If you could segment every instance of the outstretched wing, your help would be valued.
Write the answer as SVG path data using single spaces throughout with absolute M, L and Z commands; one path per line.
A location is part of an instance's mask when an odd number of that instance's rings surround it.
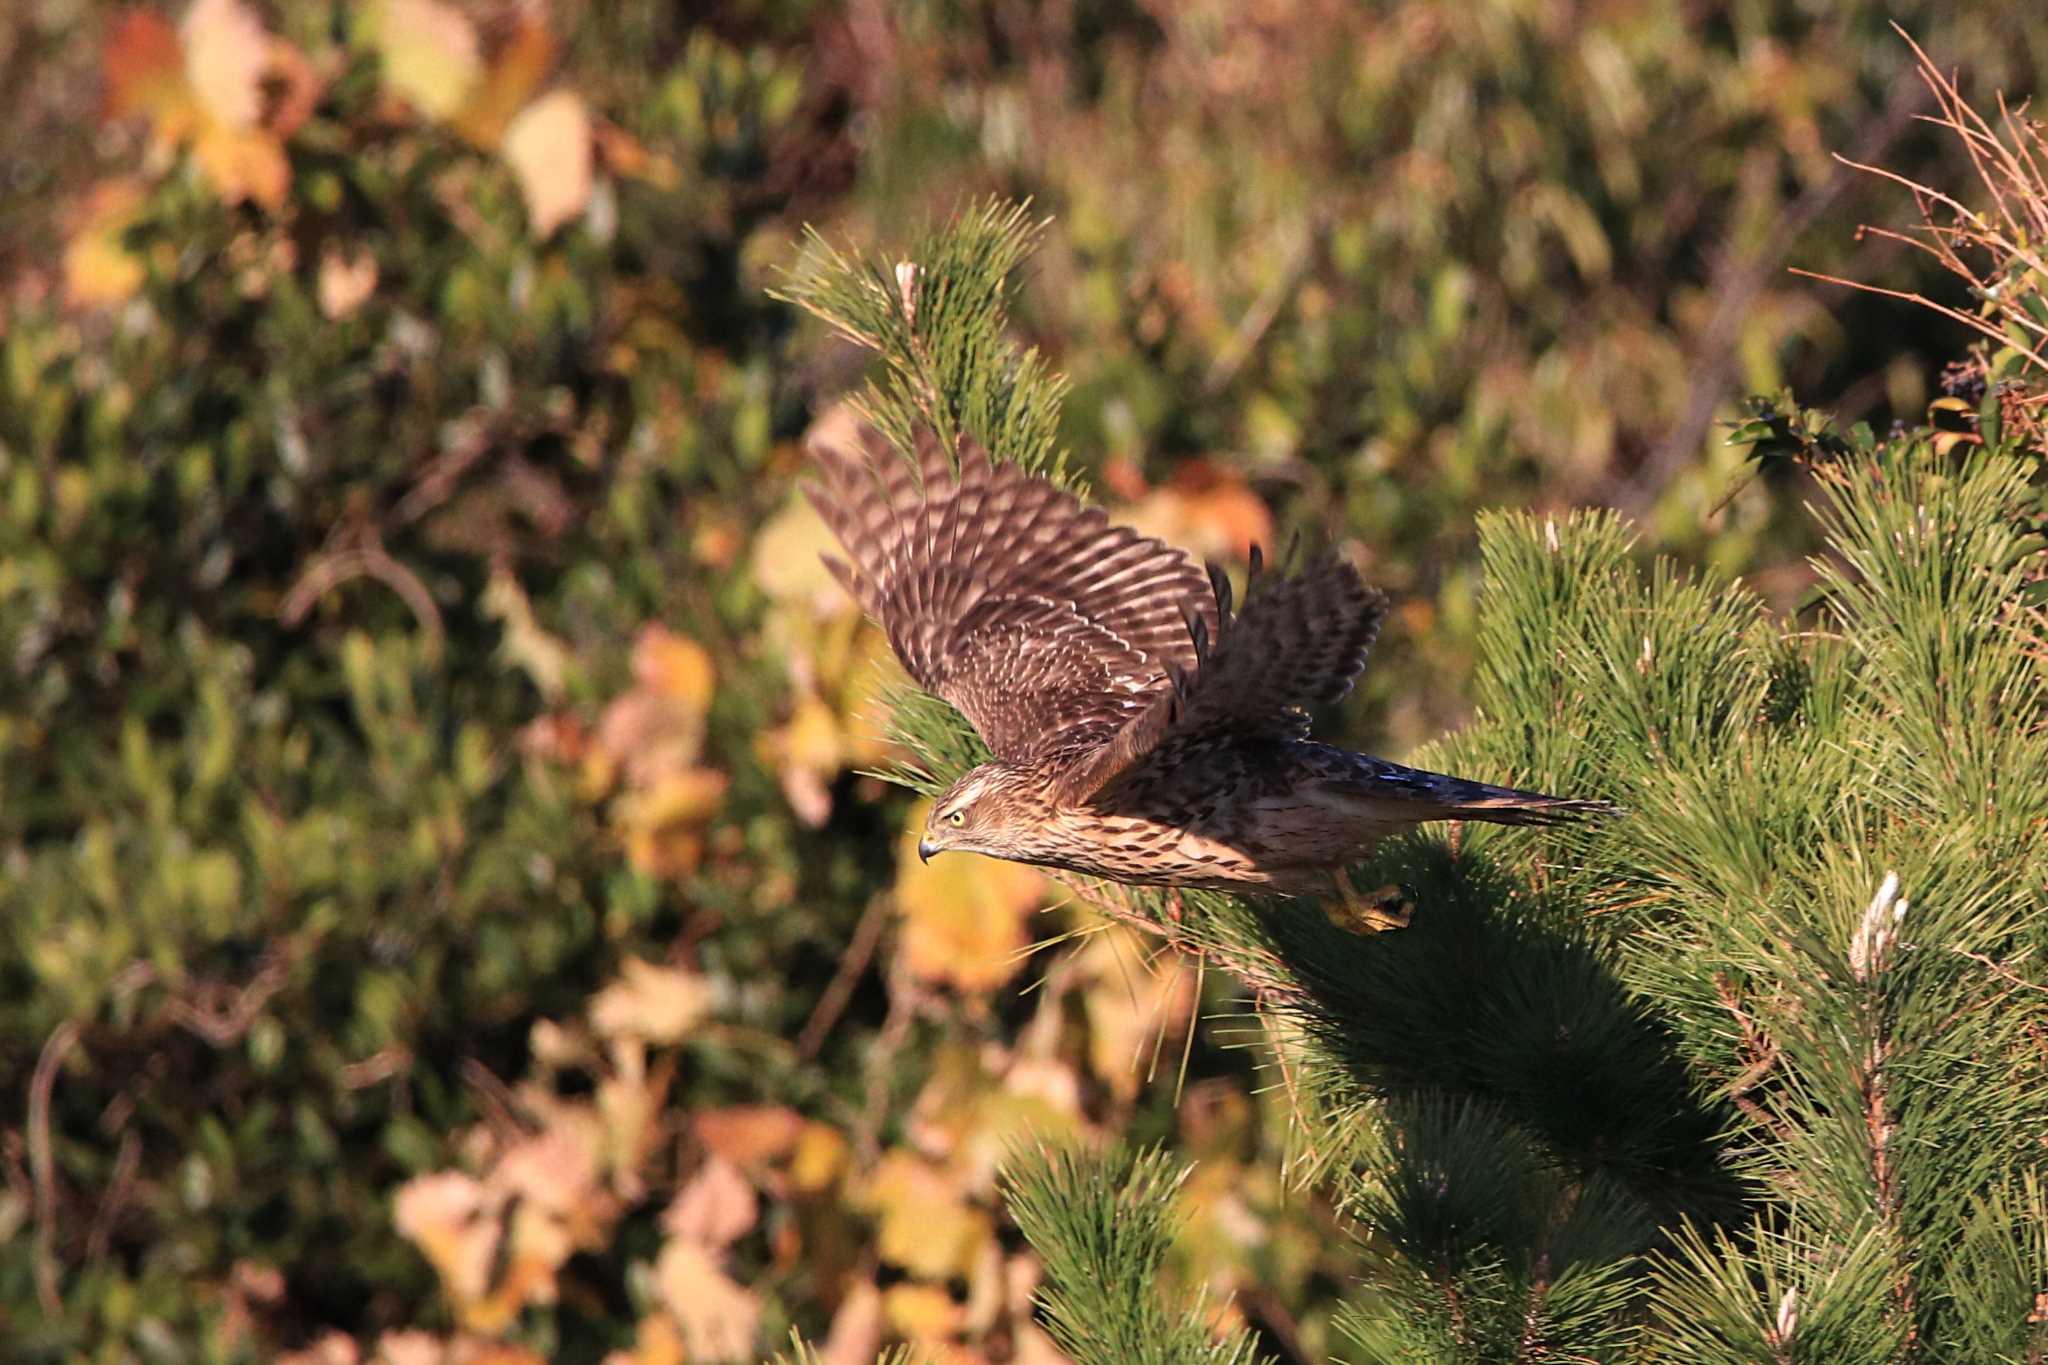
M 1366 586 L 1351 566 L 1326 551 L 1293 576 L 1262 573 L 1258 551 L 1254 549 L 1244 608 L 1232 619 L 1228 581 L 1211 569 L 1221 613 L 1216 631 L 1191 623 L 1198 658 L 1193 671 L 1173 671 L 1169 686 L 1109 742 L 1077 763 L 1061 779 L 1062 794 L 1073 800 L 1093 795 L 1167 745 L 1225 732 L 1241 737 L 1295 738 L 1306 735 L 1308 720 L 1301 707 L 1341 699 L 1362 667 L 1388 609 L 1384 595 Z
M 1010 463 L 994 465 L 974 442 L 962 437 L 958 472 L 931 431 L 920 431 L 915 469 L 870 428 L 859 457 L 814 442 L 819 481 L 805 490 L 846 551 L 848 561 L 826 560 L 835 574 L 883 629 L 913 679 L 960 710 L 998 758 L 1027 761 L 1097 748 L 1170 689 L 1169 672 L 1197 664 L 1196 630 L 1213 635 L 1220 621 L 1209 581 L 1187 554 L 1125 528 L 1112 527 L 1103 512 Z

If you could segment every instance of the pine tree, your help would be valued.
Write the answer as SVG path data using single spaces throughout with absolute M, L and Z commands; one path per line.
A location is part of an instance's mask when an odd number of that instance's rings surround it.
M 1355 876 L 1407 886 L 1422 909 L 1407 931 L 1358 938 L 1296 904 L 1083 885 L 1102 910 L 1232 972 L 1290 1045 L 1285 1072 L 1305 1115 L 1303 1178 L 1323 1185 L 1356 1228 L 1359 1278 L 1340 1323 L 1353 1361 L 2043 1361 L 2048 1353 L 2048 758 L 2048 637 L 2038 605 L 2037 461 L 1989 431 L 1976 447 L 1921 430 L 1885 442 L 1766 407 L 1742 434 L 1767 455 L 1791 440 L 1812 470 L 1826 543 L 1814 610 L 1784 621 L 1741 585 L 1638 560 L 1627 526 L 1603 512 L 1550 520 L 1496 513 L 1481 525 L 1485 573 L 1474 724 L 1414 761 L 1517 785 L 1610 797 L 1626 817 L 1570 829 L 1440 828 L 1387 844 Z M 820 244 L 786 294 L 882 357 L 859 406 L 903 447 L 915 422 L 973 434 L 999 458 L 1068 478 L 1054 443 L 1061 386 L 1039 359 L 1003 339 L 1009 277 L 1034 236 L 1021 208 L 989 205 L 926 237 L 903 265 L 861 264 Z M 1193 1305 L 1162 1304 L 1154 1282 L 1175 1178 L 1165 1157 L 1050 1152 L 1012 1164 L 1012 1212 L 1047 1264 L 1044 1317 L 1081 1362 L 1247 1360 L 1250 1343 L 1210 1337 Z M 929 791 L 980 756 L 974 736 L 948 708 L 904 690 L 892 723 L 914 760 L 895 776 Z

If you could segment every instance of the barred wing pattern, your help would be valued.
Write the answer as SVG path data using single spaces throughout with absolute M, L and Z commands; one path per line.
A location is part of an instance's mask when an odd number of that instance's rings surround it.
M 811 448 L 821 480 L 805 491 L 844 547 L 849 563 L 827 558 L 832 571 L 884 630 L 913 679 L 960 710 L 998 758 L 1022 762 L 1082 754 L 1099 747 L 1171 688 L 1170 675 L 1198 665 L 1197 635 L 1213 637 L 1220 623 L 1209 580 L 1185 553 L 1126 528 L 1112 527 L 1103 512 L 1010 463 L 994 466 L 978 445 L 962 436 L 958 471 L 930 430 L 919 431 L 915 468 L 869 427 L 858 457 L 817 442 Z
M 1194 670 L 1171 670 L 1170 685 L 1110 741 L 1062 775 L 1061 790 L 1070 800 L 1092 796 L 1163 749 L 1224 733 L 1240 738 L 1305 738 L 1309 719 L 1300 707 L 1338 700 L 1348 692 L 1378 634 L 1389 604 L 1383 594 L 1366 586 L 1351 566 L 1325 551 L 1294 576 L 1263 572 L 1257 548 L 1253 549 L 1244 609 L 1233 619 L 1229 581 L 1212 569 L 1219 627 L 1190 622 L 1197 660 Z

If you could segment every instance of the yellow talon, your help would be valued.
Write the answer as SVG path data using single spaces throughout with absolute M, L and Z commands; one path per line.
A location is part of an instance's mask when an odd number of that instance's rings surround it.
M 1325 914 L 1333 925 L 1348 932 L 1361 935 L 1405 928 L 1410 925 L 1415 907 L 1398 885 L 1393 884 L 1362 894 L 1355 889 L 1346 872 L 1340 869 L 1333 876 L 1338 896 L 1335 901 L 1325 901 Z

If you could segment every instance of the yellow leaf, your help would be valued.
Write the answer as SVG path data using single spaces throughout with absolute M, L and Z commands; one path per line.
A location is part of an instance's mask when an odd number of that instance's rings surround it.
M 269 131 L 256 128 L 243 129 L 212 125 L 193 144 L 193 154 L 210 182 L 225 202 L 232 204 L 250 200 L 274 210 L 283 206 L 289 190 L 290 164 L 281 142 Z
M 429 118 L 444 119 L 453 116 L 466 102 L 482 71 L 477 30 L 460 10 L 439 0 L 373 0 L 363 16 L 367 34 L 382 59 L 383 82 Z
M 484 1187 L 467 1175 L 451 1171 L 417 1176 L 400 1188 L 394 1203 L 394 1224 L 398 1232 L 416 1245 L 438 1273 L 448 1294 L 459 1306 L 480 1300 L 485 1294 L 500 1234 L 499 1225 Z
M 792 497 L 756 534 L 750 559 L 753 581 L 775 602 L 798 607 L 817 615 L 850 614 L 858 610 L 857 604 L 836 581 L 821 556 L 841 554 L 829 527 L 805 497 Z
M 82 225 L 66 246 L 63 259 L 64 288 L 67 301 L 77 307 L 101 307 L 124 301 L 140 287 L 145 277 L 144 265 L 122 244 L 122 234 L 135 222 L 144 198 L 142 187 L 131 180 L 111 180 L 95 185 L 88 199 Z
M 951 982 L 965 990 L 987 990 L 1003 984 L 1022 966 L 1021 951 L 1028 944 L 1027 917 L 1045 895 L 1046 878 L 1031 867 L 970 854 L 944 854 L 925 865 L 915 851 L 927 806 L 916 807 L 899 853 L 896 905 L 904 920 L 900 946 L 910 971 L 928 980 Z
M 516 115 L 504 133 L 502 153 L 520 185 L 534 236 L 544 238 L 582 212 L 591 194 L 593 173 L 592 133 L 589 115 L 580 97 L 568 90 L 552 90 Z
M 889 1326 L 898 1334 L 916 1341 L 932 1341 L 952 1337 L 960 1326 L 964 1310 L 943 1287 L 926 1284 L 898 1283 L 884 1291 L 884 1313 Z
M 589 1010 L 592 1027 L 607 1037 L 634 1036 L 655 1044 L 671 1044 L 682 1040 L 709 1012 L 713 1002 L 710 985 L 701 975 L 680 967 L 658 965 L 638 959 L 625 960 L 620 978 L 598 992 Z
M 966 1202 L 957 1178 L 907 1151 L 897 1150 L 882 1157 L 865 1183 L 863 1204 L 879 1213 L 877 1244 L 880 1256 L 920 1278 L 937 1282 L 970 1272 L 984 1244 L 994 1235 L 990 1215 Z
M 643 627 L 635 641 L 631 665 L 636 684 L 680 701 L 699 713 L 709 706 L 715 686 L 715 669 L 709 654 L 703 646 L 658 624 Z
M 558 701 L 577 666 L 573 650 L 540 623 L 517 576 L 504 566 L 494 566 L 482 599 L 483 611 L 503 624 L 499 653 L 508 662 L 526 673 L 546 701 Z M 368 279 L 355 299 L 339 311 L 350 311 L 375 285 L 376 263 L 366 252 L 360 260 L 367 266 Z M 323 262 L 320 282 L 323 308 L 331 318 L 337 313 L 327 310 L 328 265 L 339 261 L 331 253 Z
M 1116 924 L 1090 935 L 1076 962 L 1088 1024 L 1088 1059 L 1090 1070 L 1122 1101 L 1134 1098 L 1147 1073 L 1148 1061 L 1168 1040 L 1179 1038 L 1190 1020 L 1195 975 L 1178 954 L 1155 954 L 1138 942 L 1134 933 Z
M 702 823 L 719 808 L 729 781 L 724 774 L 708 769 L 691 769 L 658 779 L 652 789 L 619 797 L 612 818 L 620 829 L 629 861 L 651 877 L 684 876 L 697 868 L 703 853 Z
M 554 61 L 556 45 L 553 35 L 537 14 L 520 14 L 509 37 L 492 58 L 480 81 L 475 85 L 454 120 L 457 131 L 481 148 L 497 148 L 513 115 L 532 97 Z
M 693 1242 L 677 1239 L 667 1242 L 657 1260 L 654 1275 L 657 1296 L 679 1324 L 691 1362 L 751 1359 L 760 1311 L 758 1298 L 725 1275 L 708 1251 Z
M 846 1168 L 849 1147 L 846 1139 L 839 1131 L 826 1124 L 813 1121 L 804 1125 L 791 1161 L 789 1173 L 791 1183 L 796 1190 L 806 1193 L 816 1193 L 830 1186 Z

